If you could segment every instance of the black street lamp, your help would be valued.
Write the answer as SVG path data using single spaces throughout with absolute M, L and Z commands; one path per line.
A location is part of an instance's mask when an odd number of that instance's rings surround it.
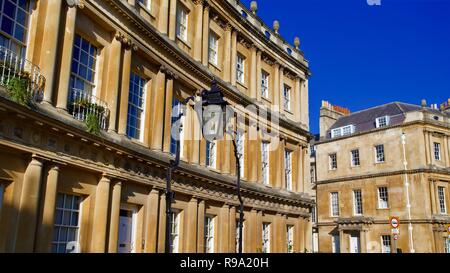
M 203 90 L 201 94 L 201 101 L 196 103 L 195 108 L 200 122 L 202 126 L 202 133 L 204 138 L 209 141 L 219 140 L 224 138 L 225 134 L 230 133 L 227 129 L 227 125 L 232 113 L 229 109 L 228 104 L 224 99 L 223 93 L 220 90 L 215 79 L 214 79 L 210 90 Z M 171 205 L 175 194 L 171 190 L 171 184 L 172 172 L 178 167 L 180 159 L 180 140 L 177 136 L 176 143 L 176 153 L 175 160 L 171 160 L 170 163 L 167 174 L 166 189 L 166 231 L 165 252 L 170 253 L 170 236 L 171 230 L 172 212 Z M 239 211 L 240 215 L 239 220 L 239 233 L 238 252 L 242 254 L 242 234 L 244 213 L 243 210 L 244 207 L 240 189 L 240 163 L 239 159 L 238 148 L 235 138 L 232 136 L 236 164 L 237 184 L 237 194 L 240 204 Z M 195 100 L 195 97 L 189 97 L 182 103 L 184 105 L 191 100 Z

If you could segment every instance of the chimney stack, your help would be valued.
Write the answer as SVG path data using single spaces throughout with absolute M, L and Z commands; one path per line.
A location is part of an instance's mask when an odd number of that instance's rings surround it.
M 320 117 L 319 121 L 320 125 L 320 136 L 321 138 L 326 136 L 327 132 L 336 121 L 342 117 L 346 116 L 350 114 L 350 110 L 347 108 L 342 107 L 333 105 L 327 101 L 322 101 L 322 105 L 320 109 Z

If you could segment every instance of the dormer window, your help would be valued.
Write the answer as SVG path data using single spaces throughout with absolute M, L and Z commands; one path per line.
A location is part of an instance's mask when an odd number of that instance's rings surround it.
M 390 117 L 388 116 L 381 116 L 383 117 L 378 117 L 376 120 L 376 128 L 384 127 L 389 125 L 390 119 Z
M 355 132 L 355 126 L 353 125 L 348 125 L 346 126 L 341 127 L 333 129 L 332 128 L 331 134 L 331 138 L 335 138 L 352 134 Z

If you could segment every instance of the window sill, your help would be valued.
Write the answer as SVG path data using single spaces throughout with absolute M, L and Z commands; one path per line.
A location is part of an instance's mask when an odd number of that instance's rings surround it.
M 138 2 L 138 3 L 140 10 L 142 10 L 148 14 L 152 19 L 156 19 L 155 15 L 153 14 L 152 9 L 150 9 L 140 2 Z
M 361 167 L 361 165 L 357 165 L 353 166 L 350 166 L 351 169 L 360 169 Z
M 265 97 L 261 96 L 262 101 L 264 101 L 271 104 L 272 102 L 270 99 Z
M 185 46 L 189 48 L 187 49 L 191 49 L 191 44 L 190 46 L 189 42 L 178 36 L 176 36 L 176 40 L 183 44 Z
M 390 208 L 378 208 L 375 210 L 386 211 L 390 210 Z
M 248 88 L 245 83 L 243 83 L 237 80 L 236 82 L 237 84 L 238 85 L 245 89 L 249 89 Z
M 286 110 L 284 107 L 284 111 L 289 114 L 293 115 L 293 114 L 292 110 Z
M 220 65 L 213 63 L 215 62 L 209 61 L 208 61 L 211 66 L 216 69 L 220 72 L 222 72 L 222 69 L 218 66 Z
M 387 163 L 384 161 L 382 162 L 375 162 L 374 165 L 381 165 Z

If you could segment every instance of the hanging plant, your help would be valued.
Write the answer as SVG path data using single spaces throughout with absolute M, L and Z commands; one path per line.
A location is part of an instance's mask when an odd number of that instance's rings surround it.
M 13 77 L 8 81 L 7 88 L 8 94 L 11 100 L 22 105 L 27 106 L 30 104 L 32 98 L 31 97 L 27 90 L 29 80 L 27 78 Z
M 98 117 L 95 114 L 91 113 L 86 114 L 85 123 L 87 127 L 87 131 L 92 134 L 96 135 L 100 135 L 100 126 Z

